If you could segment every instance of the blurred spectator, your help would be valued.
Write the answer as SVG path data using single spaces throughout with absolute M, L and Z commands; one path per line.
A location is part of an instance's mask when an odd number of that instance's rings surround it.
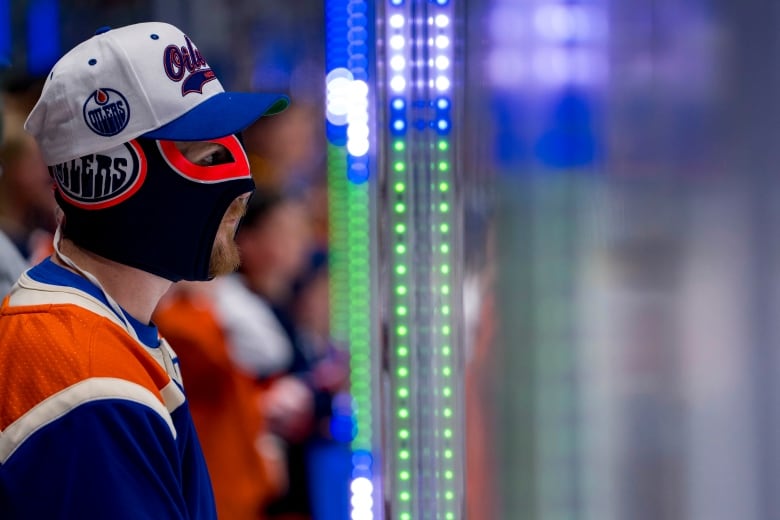
M 51 253 L 51 243 L 55 226 L 55 200 L 53 194 L 53 183 L 35 140 L 23 130 L 23 124 L 39 95 L 43 84 L 43 79 L 12 72 L 3 85 L 3 132 L 0 150 L 0 227 L 28 261 L 35 263 Z
M 331 401 L 334 393 L 344 388 L 348 376 L 346 358 L 328 344 L 327 273 L 323 256 L 313 256 L 315 245 L 310 214 L 303 200 L 268 189 L 255 194 L 236 237 L 243 259 L 238 272 L 242 281 L 275 317 L 274 323 L 268 322 L 268 331 L 257 337 L 255 342 L 236 346 L 236 361 L 243 364 L 246 370 L 258 370 L 245 360 L 256 356 L 248 353 L 247 349 L 261 349 L 268 341 L 281 341 L 288 345 L 292 357 L 286 371 L 304 385 L 315 405 L 306 429 L 285 432 L 275 428 L 286 439 L 290 487 L 287 494 L 269 508 L 269 514 L 276 518 L 309 518 L 316 504 L 312 504 L 313 473 L 311 451 L 313 441 L 329 437 L 328 419 L 331 414 Z M 285 416 L 268 409 L 267 414 L 271 427 Z M 300 328 L 296 318 L 302 319 Z M 343 494 L 347 499 L 346 485 Z
M 316 106 L 303 103 L 292 103 L 285 114 L 285 121 L 279 120 L 258 121 L 243 132 L 243 136 L 255 181 L 259 187 L 278 191 L 307 187 L 314 184 L 324 169 L 325 159 L 324 147 L 321 143 L 325 142 L 322 127 L 322 117 Z
M 0 301 L 7 294 L 18 278 L 28 265 L 27 263 L 17 250 L 14 245 L 5 235 L 1 230 L 0 232 Z
M 258 385 L 255 377 L 239 369 L 231 359 L 228 350 L 227 332 L 220 322 L 219 313 L 214 303 L 217 299 L 215 294 L 222 279 L 207 283 L 181 282 L 175 285 L 161 302 L 154 315 L 154 320 L 161 332 L 178 353 L 183 378 L 186 382 L 188 401 L 210 473 L 219 517 L 231 520 L 258 520 L 264 518 L 264 507 L 286 488 L 286 471 L 283 451 L 278 438 L 269 431 L 263 413 L 267 393 L 272 400 L 274 394 Z

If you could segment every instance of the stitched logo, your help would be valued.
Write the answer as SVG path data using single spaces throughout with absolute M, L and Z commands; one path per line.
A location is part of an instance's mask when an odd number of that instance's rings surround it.
M 109 88 L 102 88 L 93 92 L 84 103 L 83 110 L 83 115 L 85 122 L 92 131 L 101 136 L 113 136 L 118 134 L 127 126 L 130 116 L 130 107 L 125 97 L 119 91 Z

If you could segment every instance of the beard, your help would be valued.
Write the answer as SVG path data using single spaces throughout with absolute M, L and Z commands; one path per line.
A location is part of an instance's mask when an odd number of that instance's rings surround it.
M 209 266 L 209 274 L 211 278 L 234 272 L 240 266 L 240 256 L 238 248 L 233 239 L 233 235 L 220 232 L 216 240 L 211 254 Z
M 245 214 L 248 197 L 238 197 L 231 205 L 226 212 L 217 234 L 211 254 L 209 266 L 209 274 L 211 278 L 231 273 L 235 271 L 240 265 L 240 255 L 238 247 L 235 241 L 236 225 L 228 223 L 232 220 L 237 221 Z

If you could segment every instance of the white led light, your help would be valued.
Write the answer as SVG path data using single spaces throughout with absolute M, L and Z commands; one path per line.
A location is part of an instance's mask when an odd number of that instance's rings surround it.
M 435 23 L 437 27 L 443 28 L 448 26 L 450 22 L 450 21 L 449 17 L 443 14 L 440 14 L 435 17 Z
M 373 500 L 370 494 L 357 493 L 352 496 L 351 501 L 352 507 L 356 510 L 370 510 L 373 505 Z
M 369 133 L 369 127 L 365 124 L 349 124 L 347 131 L 347 135 L 348 139 L 353 139 L 358 141 L 367 140 Z
M 435 65 L 437 69 L 442 70 L 446 70 L 450 65 L 450 61 L 448 57 L 444 56 L 437 56 L 435 60 Z
M 400 92 L 404 90 L 406 86 L 406 81 L 404 77 L 399 75 L 396 75 L 391 79 L 390 84 L 391 89 L 396 92 Z
M 369 149 L 369 141 L 366 139 L 348 139 L 346 147 L 349 154 L 355 157 L 361 157 L 367 154 Z
M 450 88 L 450 79 L 445 76 L 440 76 L 436 78 L 436 88 L 440 91 L 444 91 Z
M 368 94 L 368 86 L 366 82 L 362 80 L 356 80 L 351 82 L 351 94 L 356 97 L 361 98 L 366 98 Z
M 400 55 L 394 55 L 390 60 L 390 67 L 395 71 L 400 71 L 404 69 L 406 64 L 405 58 Z
M 373 520 L 374 518 L 372 511 L 358 510 L 353 510 L 351 514 L 351 520 Z
M 400 35 L 393 35 L 389 41 L 390 47 L 395 50 L 403 49 L 405 45 L 405 40 L 404 36 Z
M 389 17 L 389 25 L 393 28 L 399 28 L 403 27 L 405 23 L 405 19 L 403 15 L 399 14 L 395 14 Z
M 364 477 L 359 477 L 354 479 L 351 483 L 350 488 L 353 494 L 361 493 L 369 495 L 373 493 L 373 484 L 368 478 Z
M 444 49 L 450 46 L 450 41 L 448 37 L 444 35 L 440 35 L 436 37 L 435 42 L 436 47 L 440 49 Z

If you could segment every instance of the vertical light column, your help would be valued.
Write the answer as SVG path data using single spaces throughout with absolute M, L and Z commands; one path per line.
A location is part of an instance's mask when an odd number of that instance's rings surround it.
M 326 57 L 328 164 L 331 271 L 331 321 L 334 340 L 349 347 L 351 362 L 351 392 L 353 403 L 353 477 L 351 485 L 351 517 L 356 520 L 368 520 L 373 518 L 376 473 L 374 467 L 375 442 L 372 421 L 373 380 L 372 341 L 374 319 L 372 311 L 372 254 L 370 192 L 369 83 L 369 68 L 371 20 L 370 3 L 363 0 L 329 0 L 326 4 Z
M 458 331 L 454 325 L 460 311 L 456 278 L 454 236 L 459 228 L 457 203 L 453 186 L 453 98 L 453 5 L 447 0 L 387 0 L 383 15 L 384 45 L 380 55 L 381 84 L 387 85 L 382 102 L 385 150 L 386 198 L 378 201 L 387 217 L 385 254 L 388 263 L 383 281 L 388 301 L 386 319 L 388 357 L 384 455 L 389 480 L 385 494 L 393 520 L 411 520 L 427 518 L 453 520 L 461 517 L 462 490 L 462 421 Z

